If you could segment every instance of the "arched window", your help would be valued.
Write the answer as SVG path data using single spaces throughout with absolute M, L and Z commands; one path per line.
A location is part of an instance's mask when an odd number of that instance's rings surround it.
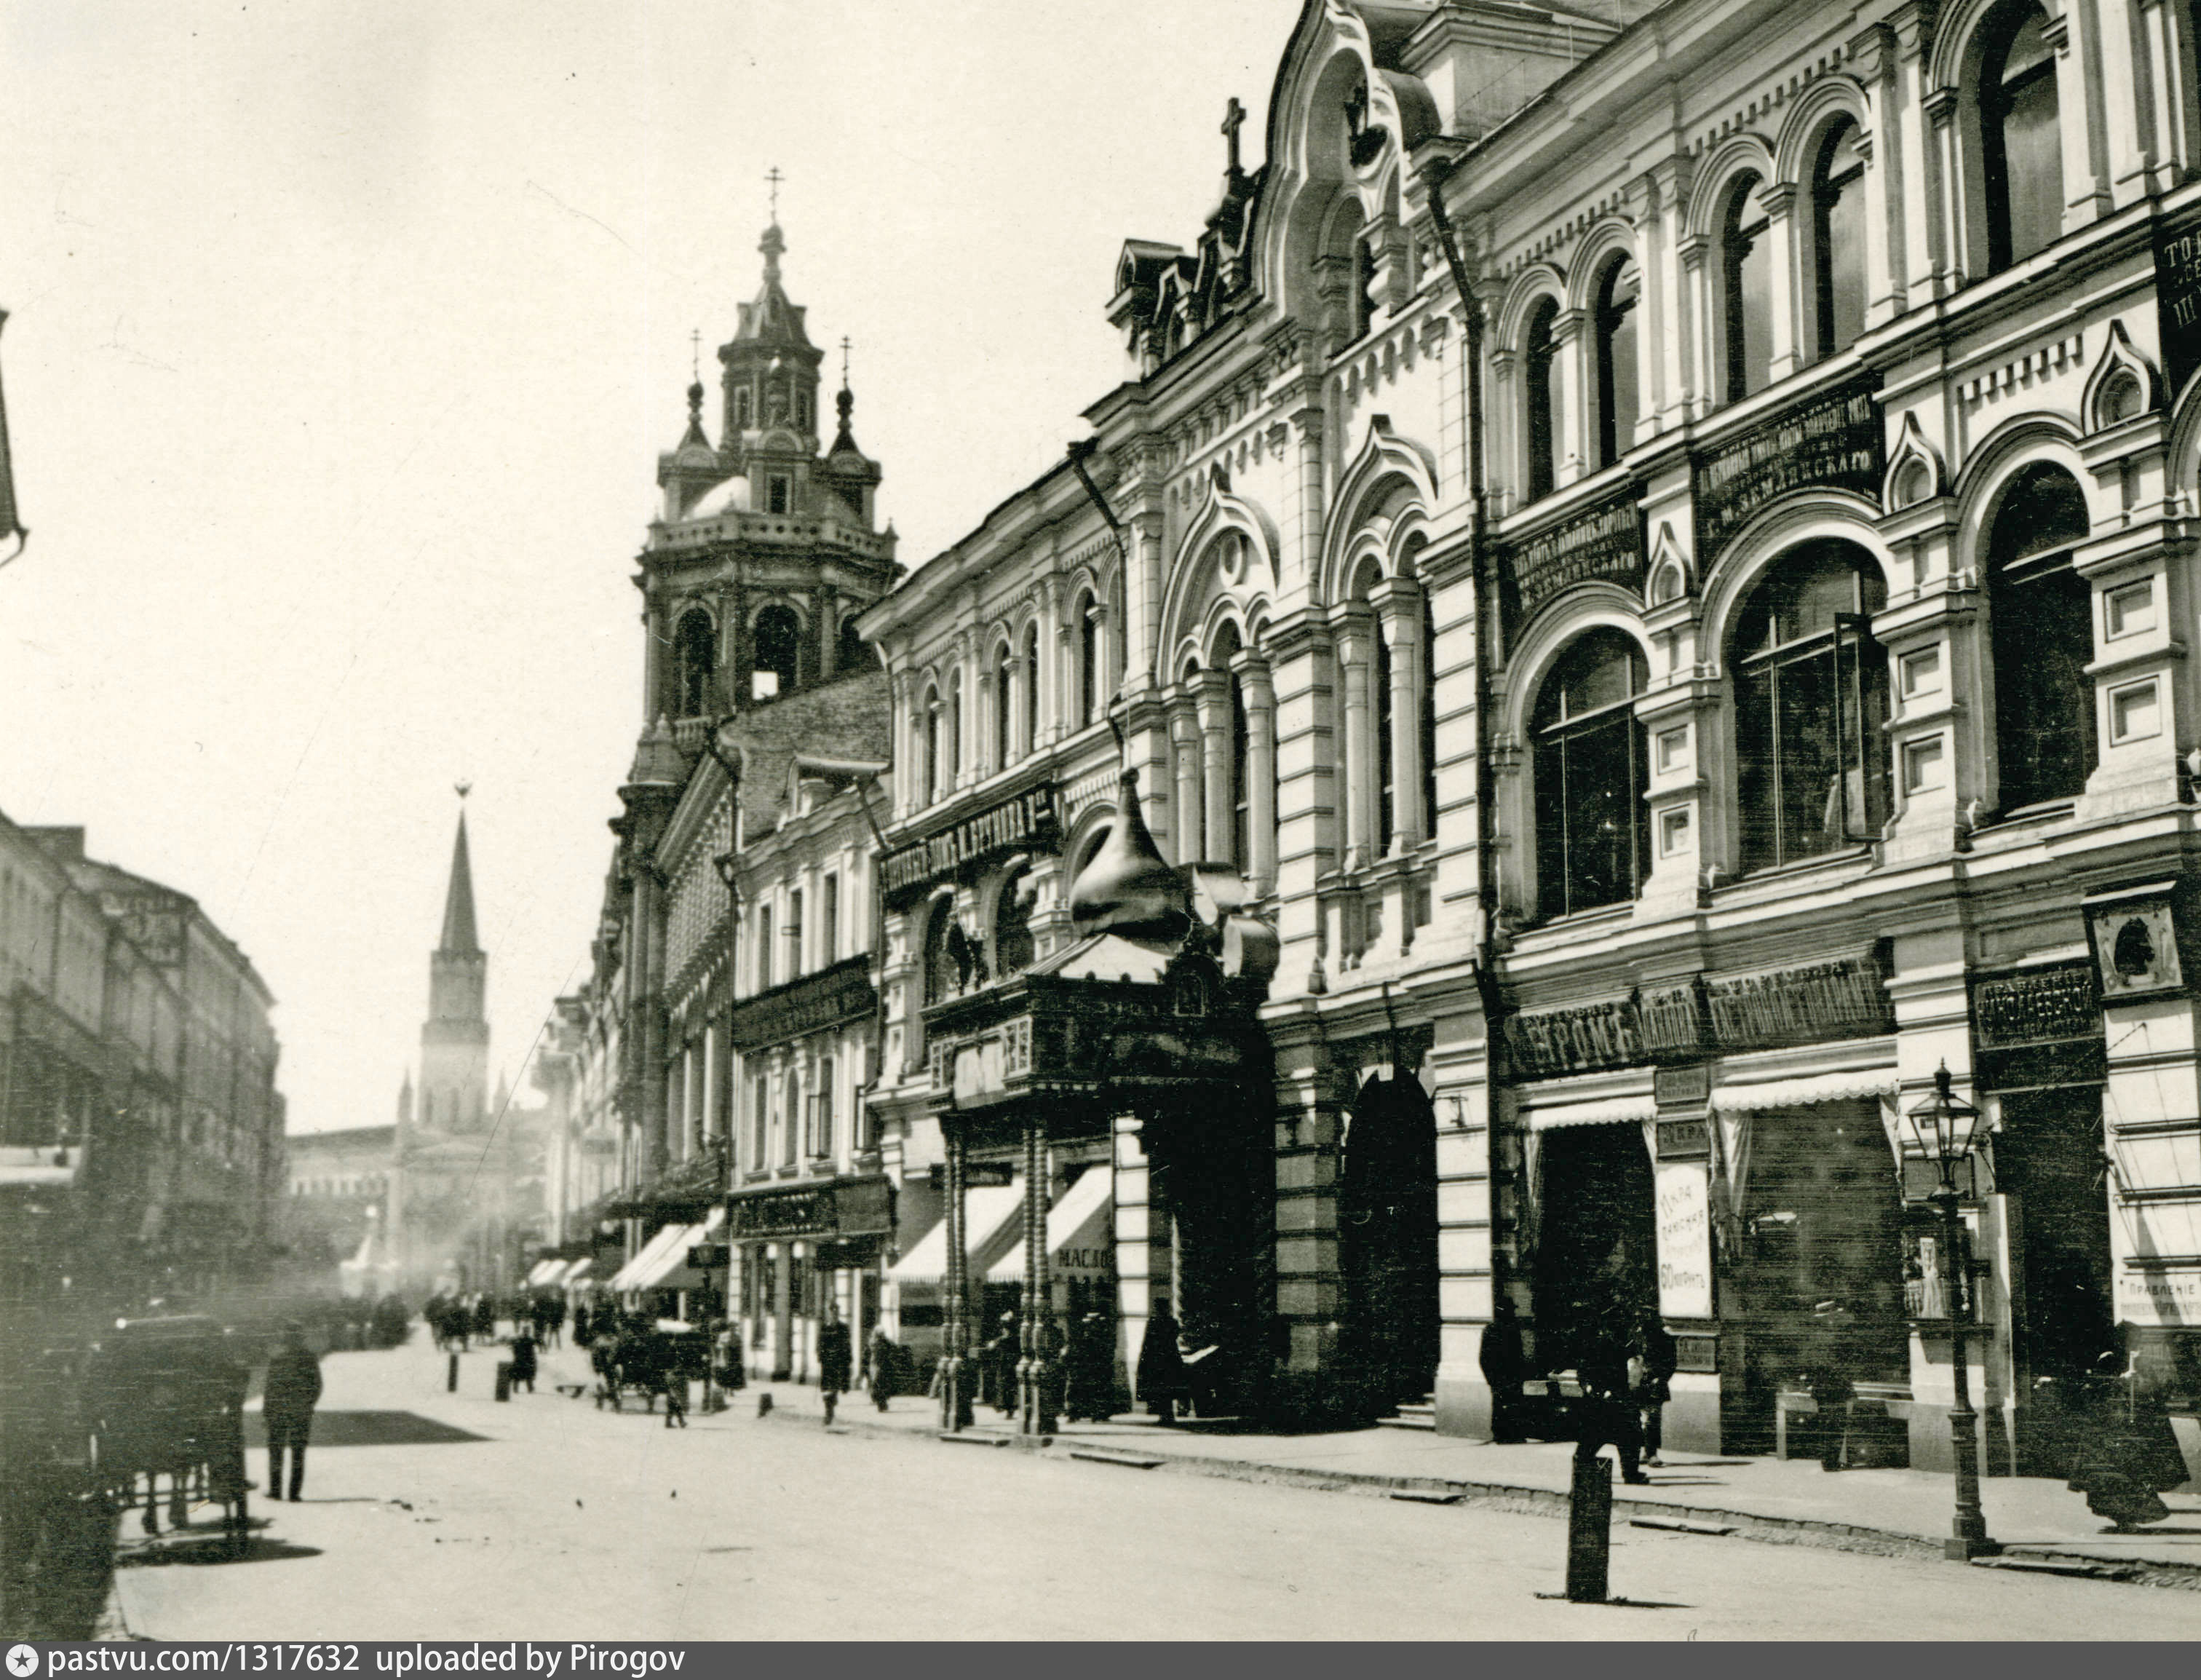
M 1635 700 L 1647 679 L 1647 663 L 1635 639 L 1618 629 L 1601 628 L 1585 634 L 1564 654 L 1543 683 L 1532 721 L 1539 909 L 1546 916 L 1565 915 L 1635 898 L 1647 866 L 1647 763 L 1643 730 L 1635 716 Z
M 942 794 L 941 740 L 942 721 L 942 706 L 937 689 L 927 690 L 922 723 L 923 733 L 924 795 L 928 801 L 937 800 Z
M 944 722 L 946 757 L 945 768 L 948 785 L 952 787 L 960 778 L 963 764 L 961 755 L 964 729 L 964 685 L 960 666 L 950 673 Z
M 1024 714 L 1022 739 L 1024 750 L 1028 753 L 1036 750 L 1038 742 L 1039 721 L 1039 643 L 1037 625 L 1027 627 L 1024 649 Z
M 1812 195 L 1815 280 L 1816 353 L 1822 359 L 1845 350 L 1864 331 L 1866 298 L 1864 161 L 1856 122 L 1845 119 L 1833 126 L 1821 142 L 1815 167 Z
M 1989 273 L 1999 272 L 2045 248 L 2060 234 L 2063 205 L 2059 106 L 2055 52 L 2047 38 L 2048 20 L 2039 5 L 2015 5 L 1995 20 L 1985 41 L 1979 91 L 1982 179 Z
M 1080 594 L 1075 613 L 1078 637 L 1078 723 L 1081 726 L 1094 721 L 1100 675 L 1097 668 L 1099 613 L 1097 602 L 1090 594 Z
M 734 426 L 737 431 L 746 431 L 750 427 L 752 411 L 752 399 L 750 388 L 745 385 L 736 387 L 732 393 Z
M 789 607 L 772 604 L 759 613 L 754 625 L 751 699 L 763 702 L 791 693 L 796 685 L 801 640 L 800 620 Z
M 951 931 L 958 931 L 949 904 L 943 901 L 934 904 L 926 928 L 923 974 L 924 1003 L 930 1005 L 956 995 L 960 986 L 960 969 L 950 941 Z
M 1393 660 L 1385 626 L 1379 618 L 1370 632 L 1373 655 L 1372 707 L 1376 739 L 1373 743 L 1376 786 L 1376 849 L 1379 855 L 1388 853 L 1396 831 L 1397 800 L 1395 755 L 1394 747 Z
M 845 675 L 876 667 L 876 656 L 858 630 L 854 615 L 841 621 L 836 658 L 837 674 Z
M 686 718 L 705 716 L 714 709 L 711 683 L 715 667 L 715 633 L 709 615 L 699 608 L 688 611 L 679 620 L 674 638 L 678 689 L 676 715 Z
M 1241 675 L 1233 664 L 1243 646 L 1235 625 L 1226 622 L 1218 635 L 1213 653 L 1213 668 L 1227 674 L 1230 714 L 1229 794 L 1231 811 L 1227 860 L 1248 878 L 1253 872 L 1250 794 L 1250 748 L 1245 693 Z M 1222 837 L 1211 837 L 1210 850 Z
M 1373 248 L 1366 239 L 1357 239 L 1354 244 L 1354 284 L 1353 297 L 1352 337 L 1356 340 L 1366 335 L 1373 326 L 1376 303 L 1375 290 L 1377 275 L 1377 265 Z
M 1557 301 L 1547 298 L 1538 304 L 1531 316 L 1524 340 L 1526 469 L 1525 500 L 1535 501 L 1550 494 L 1555 487 L 1558 454 L 1555 426 L 1564 405 L 1557 391 L 1562 367 L 1551 335 L 1558 311 Z
M 1030 921 L 1033 884 L 1027 872 L 1018 871 L 1003 884 L 996 901 L 994 920 L 995 975 L 1002 979 L 1030 967 L 1035 955 L 1035 941 Z
M 1639 409 L 1637 349 L 1637 307 L 1640 292 L 1639 273 L 1631 258 L 1622 256 L 1606 270 L 1598 292 L 1595 319 L 1598 404 L 1598 463 L 1600 467 L 1612 465 L 1633 444 Z
M 1012 690 L 1016 664 L 1008 644 L 1005 641 L 996 649 L 993 684 L 994 734 L 994 757 L 992 767 L 996 770 L 1007 767 L 1014 756 L 1013 747 L 1014 698 Z
M 1787 863 L 1868 839 L 1887 819 L 1888 771 L 1883 730 L 1888 714 L 1887 657 L 1870 637 L 1869 615 L 1885 605 L 1885 584 L 1871 556 L 1854 544 L 1829 539 L 1807 544 L 1778 559 L 1738 614 L 1733 643 L 1742 866 L 1746 870 Z
M 1760 199 L 1760 178 L 1746 173 L 1729 188 L 1722 224 L 1720 281 L 1720 343 L 1724 393 L 1728 401 L 1737 401 L 1763 388 L 1770 380 L 1772 318 L 1771 285 L 1773 254 L 1769 218 Z
M 2090 524 L 2083 493 L 2069 473 L 2044 462 L 2023 469 L 2006 491 L 1990 531 L 1987 556 L 2001 810 L 2077 796 L 2095 765 L 2097 749 L 2093 681 L 2086 670 L 2094 655 L 2092 590 L 2073 568 L 2072 546 L 2087 537 Z
M 1437 805 L 1435 667 L 1436 646 L 1433 608 L 1426 584 L 1422 597 L 1422 661 L 1419 724 L 1423 838 L 1434 838 L 1436 832 Z

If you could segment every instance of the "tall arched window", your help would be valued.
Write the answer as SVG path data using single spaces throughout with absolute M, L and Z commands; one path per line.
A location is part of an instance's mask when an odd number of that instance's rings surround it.
M 2095 765 L 2097 749 L 2093 681 L 2086 670 L 2094 655 L 2092 590 L 2073 569 L 2072 546 L 2087 537 L 2091 525 L 2081 486 L 2063 468 L 2042 462 L 2022 470 L 2006 491 L 1991 528 L 1987 554 L 2001 810 L 2077 796 Z
M 1999 272 L 2045 248 L 2060 234 L 2063 205 L 2059 107 L 2055 50 L 2047 40 L 2048 20 L 2039 5 L 2020 4 L 2005 10 L 1990 26 L 1982 56 L 1979 91 L 1981 170 L 1989 273 Z
M 1389 852 L 1396 830 L 1397 802 L 1395 754 L 1394 749 L 1393 660 L 1384 625 L 1379 620 L 1370 629 L 1373 657 L 1372 693 L 1375 737 L 1373 744 L 1376 787 L 1376 846 L 1379 855 Z
M 1638 271 L 1631 258 L 1622 256 L 1607 267 L 1598 291 L 1595 317 L 1596 367 L 1598 394 L 1598 463 L 1600 467 L 1614 464 L 1633 443 L 1639 410 L 1637 352 L 1637 307 L 1640 291 Z
M 1426 584 L 1422 596 L 1422 679 L 1420 698 L 1420 746 L 1423 816 L 1422 834 L 1425 839 L 1436 837 L 1437 806 L 1435 667 L 1436 645 L 1433 608 Z
M 801 636 L 800 621 L 793 609 L 783 605 L 772 605 L 758 613 L 752 632 L 753 656 L 750 698 L 766 701 L 791 692 L 795 689 L 800 662 Z
M 876 667 L 876 656 L 858 630 L 854 615 L 841 621 L 836 658 L 837 673 L 843 676 Z
M 1885 605 L 1885 585 L 1872 556 L 1852 543 L 1829 539 L 1808 543 L 1780 558 L 1738 613 L 1733 645 L 1742 866 L 1748 869 L 1786 864 L 1869 838 L 1887 818 L 1888 757 L 1882 731 L 1888 714 L 1887 657 L 1870 637 L 1869 615 Z
M 934 904 L 927 924 L 924 949 L 923 978 L 924 1002 L 929 1005 L 956 995 L 960 986 L 960 967 L 951 943 L 951 932 L 960 937 L 949 905 L 944 901 Z
M 1545 916 L 1561 916 L 1635 898 L 1647 866 L 1647 762 L 1643 729 L 1635 716 L 1635 701 L 1647 679 L 1647 662 L 1635 639 L 1616 628 L 1590 631 L 1567 650 L 1543 683 L 1532 720 L 1539 908 Z
M 1212 668 L 1227 674 L 1230 713 L 1229 787 L 1230 814 L 1227 858 L 1245 877 L 1252 874 L 1253 861 L 1250 795 L 1250 748 L 1245 694 L 1241 675 L 1234 667 L 1235 657 L 1242 650 L 1242 640 L 1235 625 L 1226 622 L 1218 635 L 1212 655 Z M 1213 853 L 1222 837 L 1210 837 L 1210 850 Z
M 1822 359 L 1846 349 L 1864 331 L 1866 299 L 1864 161 L 1856 122 L 1845 119 L 1831 128 L 1822 141 L 1815 165 L 1812 195 L 1815 275 L 1816 353 Z
M 1012 691 L 1015 665 L 1009 645 L 1004 641 L 996 650 L 994 678 L 994 756 L 992 767 L 996 770 L 1007 767 L 1013 756 L 1014 696 Z
M 712 681 L 716 662 L 715 632 L 708 614 L 699 608 L 689 610 L 680 618 L 674 637 L 678 688 L 677 716 L 690 718 L 703 716 L 714 710 Z
M 1773 254 L 1769 217 L 1760 200 L 1760 178 L 1746 173 L 1729 188 L 1722 223 L 1720 280 L 1720 343 L 1726 400 L 1737 401 L 1763 388 L 1770 379 L 1772 318 L 1771 285 Z
M 1100 675 L 1097 668 L 1099 613 L 1097 602 L 1090 594 L 1081 594 L 1075 612 L 1078 639 L 1078 702 L 1077 721 L 1081 726 L 1094 720 Z
M 1525 500 L 1535 501 L 1550 494 L 1555 486 L 1558 460 L 1556 420 L 1564 408 L 1556 390 L 1562 368 L 1552 340 L 1552 329 L 1558 311 L 1557 301 L 1547 298 L 1535 307 L 1524 338 L 1526 467 Z
M 1035 942 L 1030 923 L 1032 883 L 1027 872 L 1018 871 L 1005 882 L 996 900 L 994 921 L 995 975 L 1002 979 L 1030 967 L 1035 955 Z
M 944 724 L 945 739 L 945 769 L 948 784 L 951 788 L 961 776 L 964 724 L 964 686 L 961 669 L 959 666 L 950 673 Z
M 927 690 L 922 725 L 924 733 L 923 750 L 924 779 L 923 791 L 927 801 L 937 800 L 942 793 L 941 739 L 942 710 L 939 693 L 936 688 Z
M 1036 749 L 1038 741 L 1039 722 L 1039 643 L 1037 625 L 1027 627 L 1024 649 L 1024 711 L 1022 740 L 1024 750 L 1028 753 Z

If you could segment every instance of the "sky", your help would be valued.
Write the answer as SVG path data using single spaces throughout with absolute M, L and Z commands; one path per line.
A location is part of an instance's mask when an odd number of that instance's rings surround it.
M 857 440 L 885 469 L 879 503 L 913 567 L 954 541 L 1086 431 L 1080 412 L 1123 378 L 1123 345 L 1103 314 L 1124 238 L 1192 243 L 1222 184 L 1225 101 L 1246 103 L 1249 165 L 1298 0 L 1093 0 L 1075 6 L 948 0 L 261 4 L 21 0 L 0 13 L 9 92 L 0 109 L 0 360 L 26 552 L 0 572 L 0 810 L 19 823 L 83 825 L 90 853 L 191 894 L 253 960 L 274 994 L 293 1131 L 387 1123 L 422 1019 L 462 780 L 490 981 L 493 1066 L 519 1081 L 553 998 L 584 981 L 622 779 L 643 721 L 634 563 L 654 504 L 655 455 L 678 441 L 696 330 L 707 363 L 759 285 L 768 168 L 779 168 L 785 282 L 821 345 L 849 337 Z

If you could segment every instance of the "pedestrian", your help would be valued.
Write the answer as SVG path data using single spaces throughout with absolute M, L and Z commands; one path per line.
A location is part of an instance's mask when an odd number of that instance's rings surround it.
M 872 1334 L 868 1349 L 871 1394 L 878 1413 L 888 1412 L 889 1400 L 901 1390 L 901 1354 L 899 1347 L 881 1324 Z
M 1677 1347 L 1657 1309 L 1646 1309 L 1642 1316 L 1630 1368 L 1632 1397 L 1638 1410 L 1643 1465 L 1662 1468 L 1663 1408 L 1670 1397 L 1670 1380 L 1677 1367 Z
M 483 1291 L 476 1298 L 472 1328 L 476 1337 L 487 1342 L 494 1338 L 498 1318 L 494 1295 Z
M 1165 1297 L 1157 1301 L 1147 1325 L 1136 1366 L 1138 1396 L 1160 1424 L 1166 1425 L 1176 1423 L 1177 1404 L 1189 1395 L 1189 1381 L 1179 1343 L 1179 1327 Z
M 314 1412 L 324 1387 L 318 1360 L 306 1345 L 302 1325 L 294 1319 L 285 1325 L 281 1346 L 270 1360 L 264 1389 L 263 1419 L 267 1432 L 269 1464 L 269 1498 L 283 1498 L 285 1454 L 289 1456 L 288 1499 L 294 1503 L 300 1500 L 307 1449 Z
M 531 1330 L 523 1325 L 518 1327 L 512 1343 L 511 1383 L 515 1389 L 524 1383 L 530 1394 L 533 1394 L 538 1366 L 537 1341 Z
M 2159 1495 L 2186 1480 L 2186 1465 L 2165 1412 L 2136 1369 L 2127 1369 L 2121 1353 L 2110 1349 L 2100 1354 L 2082 1384 L 2078 1441 L 2066 1486 L 2086 1495 L 2089 1511 L 2110 1518 L 2116 1531 L 2124 1532 L 2164 1519 L 2171 1513 Z
M 572 1313 L 573 1339 L 575 1346 L 584 1348 L 590 1345 L 593 1330 L 592 1317 L 587 1302 L 584 1300 L 574 1304 Z
M 1527 1375 L 1527 1360 L 1518 1318 L 1509 1296 L 1499 1296 L 1494 1318 L 1482 1330 L 1479 1348 L 1479 1364 L 1491 1397 L 1491 1430 L 1494 1443 L 1519 1442 L 1526 1438 L 1523 1419 L 1523 1387 Z
M 1106 1421 L 1113 1411 L 1113 1338 L 1107 1319 L 1100 1312 L 1088 1312 L 1071 1323 L 1065 1357 L 1065 1411 L 1067 1421 Z
M 1015 1313 L 1003 1312 L 996 1332 L 981 1351 L 980 1398 L 1005 1415 L 1017 1409 L 1016 1369 L 1018 1341 Z
M 828 1303 L 824 1322 L 819 1327 L 817 1348 L 819 1373 L 819 1387 L 826 1425 L 833 1424 L 838 1396 L 851 1387 L 852 1353 L 849 1327 L 842 1320 L 836 1305 Z
M 1605 1311 L 1592 1320 L 1582 1338 L 1576 1370 L 1581 1391 L 1576 1407 L 1576 1461 L 1595 1460 L 1604 1444 L 1614 1444 L 1619 1455 L 1623 1483 L 1643 1485 L 1650 1480 L 1639 1467 L 1641 1447 L 1640 1417 L 1629 1389 L 1628 1341 L 1616 1303 L 1609 1303 Z
M 567 1304 L 563 1295 L 555 1295 L 549 1301 L 549 1345 L 555 1347 L 561 1346 L 567 1313 Z

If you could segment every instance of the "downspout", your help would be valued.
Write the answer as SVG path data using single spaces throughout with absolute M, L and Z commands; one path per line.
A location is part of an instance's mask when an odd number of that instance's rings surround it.
M 1432 159 L 1422 173 L 1431 218 L 1462 308 L 1466 365 L 1466 471 L 1470 500 L 1469 557 L 1474 585 L 1474 700 L 1476 714 L 1475 785 L 1476 816 L 1478 931 L 1473 966 L 1486 1028 L 1486 1085 L 1489 1099 L 1489 1128 L 1494 1146 L 1498 1132 L 1498 1092 L 1511 1082 L 1502 1026 L 1509 1011 L 1500 978 L 1500 896 L 1496 871 L 1495 778 L 1490 723 L 1500 615 L 1498 570 L 1488 537 L 1488 501 L 1485 475 L 1482 304 L 1466 267 L 1443 191 L 1457 167 L 1457 159 Z M 1516 1199 L 1531 1194 L 1531 1185 L 1515 1184 Z M 1492 1160 L 1494 1184 L 1500 1182 L 1497 1159 Z M 1494 1278 L 1493 1316 L 1497 1311 L 1496 1281 Z
M 870 1099 L 885 1073 L 885 1037 L 887 1026 L 887 996 L 885 986 L 885 908 L 883 891 L 883 862 L 889 849 L 870 802 L 868 790 L 877 786 L 877 777 L 875 772 L 857 784 L 854 790 L 875 842 L 870 895 L 875 1002 L 874 1058 L 871 1076 L 864 1086 L 866 1113 L 871 1109 Z M 871 1124 L 871 1148 L 876 1152 L 879 1146 L 875 1119 Z

